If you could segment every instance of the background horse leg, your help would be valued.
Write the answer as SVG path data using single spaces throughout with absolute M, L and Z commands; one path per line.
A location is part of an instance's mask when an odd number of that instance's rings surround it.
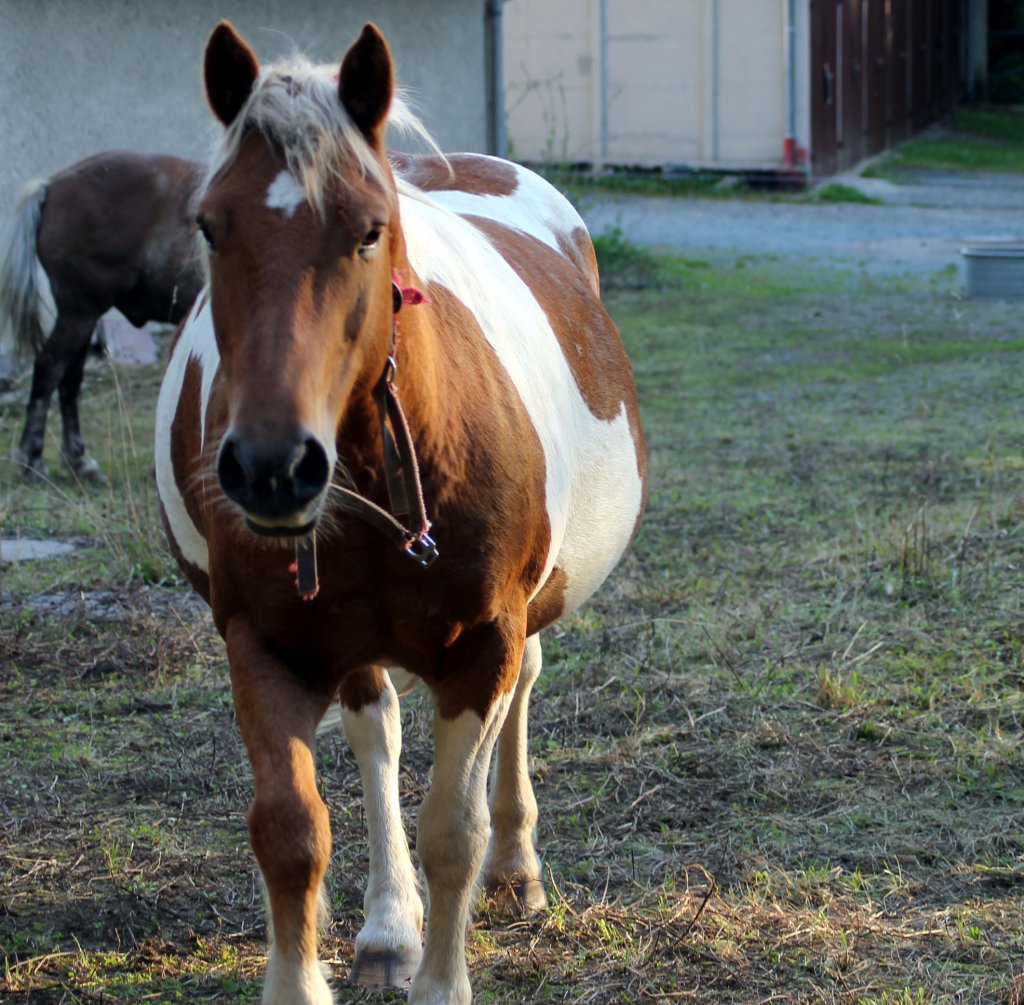
M 542 657 L 539 635 L 527 638 L 520 674 L 509 711 L 497 743 L 497 760 L 490 799 L 491 835 L 484 871 L 484 887 L 499 912 L 510 917 L 546 909 L 547 899 L 541 878 L 541 868 L 534 844 L 534 830 L 538 816 L 538 809 L 531 783 L 528 762 L 528 706 L 530 693 L 541 669 Z
M 317 928 L 323 879 L 330 857 L 330 830 L 328 812 L 317 791 L 313 753 L 316 727 L 333 695 L 315 690 L 268 651 L 246 621 L 236 617 L 227 624 L 226 640 L 236 714 L 253 771 L 255 794 L 246 816 L 251 845 L 261 869 L 269 902 L 273 930 L 262 999 L 263 1005 L 330 1005 L 334 1001 L 317 958 Z
M 51 333 L 46 340 L 35 361 L 29 400 L 26 411 L 26 421 L 19 447 L 15 452 L 14 460 L 24 466 L 26 479 L 32 481 L 45 479 L 48 473 L 42 458 L 48 409 L 53 392 L 61 382 L 70 361 L 82 353 L 84 357 L 97 316 L 76 316 L 61 312 Z
M 83 378 L 85 365 L 91 346 L 92 332 L 75 357 L 68 364 L 58 386 L 62 419 L 63 439 L 62 458 L 80 481 L 103 485 L 106 480 L 98 463 L 88 454 L 80 430 L 78 400 Z
M 420 961 L 423 908 L 400 814 L 398 778 L 402 738 L 398 695 L 387 673 L 376 666 L 349 676 L 341 686 L 341 702 L 344 730 L 358 762 L 362 781 L 369 850 L 369 868 L 364 903 L 365 922 L 355 941 L 356 953 L 351 978 L 357 984 L 408 988 Z
M 474 887 L 487 845 L 489 821 L 486 793 L 491 754 L 511 701 L 511 691 L 501 693 L 498 687 L 483 717 L 466 705 L 481 694 L 463 691 L 457 704 L 449 694 L 435 694 L 435 760 L 431 784 L 418 816 L 418 849 L 428 886 L 429 911 L 423 959 L 409 994 L 409 1005 L 470 1005 L 472 997 L 466 964 L 466 932 Z M 476 641 L 478 656 L 450 677 L 486 690 L 488 682 L 513 681 L 522 659 L 521 642 L 514 652 L 509 652 L 509 635 L 492 625 L 461 637 L 459 641 L 474 644 L 468 637 L 481 631 L 494 632 L 494 638 Z M 449 709 L 456 713 L 454 718 L 444 716 Z

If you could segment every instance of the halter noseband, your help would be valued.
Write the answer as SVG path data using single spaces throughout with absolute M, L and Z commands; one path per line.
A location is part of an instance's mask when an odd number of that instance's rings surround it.
M 358 517 L 388 537 L 422 568 L 426 569 L 438 558 L 439 551 L 429 532 L 431 525 L 427 515 L 417 460 L 411 434 L 394 382 L 397 370 L 396 353 L 398 338 L 397 316 L 403 304 L 418 305 L 430 302 L 420 289 L 399 284 L 400 276 L 396 271 L 392 284 L 393 310 L 390 348 L 385 368 L 372 393 L 378 411 L 384 445 L 384 471 L 391 513 L 350 488 L 338 485 L 332 486 L 339 495 L 335 503 L 340 509 Z M 296 587 L 301 599 L 309 601 L 319 593 L 315 532 L 312 536 L 296 543 L 295 561 L 289 569 L 296 574 Z M 414 514 L 418 529 L 410 529 L 404 524 Z M 410 494 L 415 507 L 415 514 L 410 507 Z

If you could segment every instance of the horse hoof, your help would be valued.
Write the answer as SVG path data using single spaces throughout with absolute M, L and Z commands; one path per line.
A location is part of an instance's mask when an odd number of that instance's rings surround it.
M 520 918 L 530 914 L 542 912 L 548 908 L 548 899 L 542 882 L 537 879 L 524 879 L 502 882 L 488 882 L 484 887 L 492 910 L 500 916 L 508 918 Z
M 357 950 L 355 959 L 350 976 L 350 982 L 355 985 L 381 988 L 386 987 L 408 989 L 418 968 L 422 954 L 422 948 L 418 947 L 399 950 Z
M 98 463 L 89 454 L 84 454 L 80 458 L 72 459 L 65 456 L 65 461 L 77 479 L 82 483 L 100 487 L 106 486 L 107 480 Z
M 14 463 L 22 469 L 22 477 L 27 484 L 34 485 L 39 485 L 49 481 L 49 474 L 41 455 L 32 460 L 19 449 L 14 452 L 13 459 Z

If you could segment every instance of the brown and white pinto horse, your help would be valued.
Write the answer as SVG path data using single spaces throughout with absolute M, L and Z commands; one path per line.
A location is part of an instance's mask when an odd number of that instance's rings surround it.
M 59 392 L 63 429 L 62 456 L 77 478 L 102 482 L 101 469 L 88 453 L 80 431 L 78 399 L 91 338 L 101 315 L 115 306 L 137 326 L 151 320 L 177 324 L 188 313 L 204 281 L 195 245 L 193 200 L 201 175 L 201 165 L 172 156 L 110 151 L 76 163 L 47 179 L 28 183 L 20 195 L 0 270 L 0 323 L 6 321 L 21 352 L 36 356 L 25 425 L 15 457 L 30 480 L 47 477 L 42 453 L 49 402 L 55 389 Z M 54 303 L 47 303 L 46 280 Z
M 363 777 L 370 871 L 352 977 L 364 983 L 406 984 L 412 1005 L 467 1005 L 471 1000 L 464 939 L 476 876 L 507 905 L 533 910 L 546 904 L 532 833 L 538 813 L 527 770 L 527 699 L 542 664 L 538 631 L 588 598 L 616 564 L 637 526 L 645 500 L 646 456 L 631 368 L 614 326 L 600 304 L 593 248 L 578 214 L 546 181 L 510 163 L 482 156 L 386 158 L 384 128 L 411 120 L 394 88 L 392 56 L 379 30 L 369 24 L 336 70 L 296 62 L 262 71 L 249 46 L 223 21 L 206 46 L 205 81 L 210 107 L 227 128 L 199 201 L 199 225 L 209 245 L 210 284 L 178 334 L 160 395 L 156 446 L 158 482 L 170 543 L 189 580 L 208 601 L 227 648 L 235 707 L 255 778 L 248 833 L 267 888 L 273 931 L 263 1002 L 318 1005 L 333 1000 L 316 958 L 318 895 L 329 858 L 329 816 L 316 788 L 314 749 L 317 724 L 340 696 L 342 720 Z M 417 847 L 428 887 L 429 919 L 421 950 L 422 904 L 400 816 L 398 797 L 399 689 L 415 677 L 434 699 L 435 765 L 417 825 Z M 495 742 L 499 756 L 488 808 L 487 777 Z

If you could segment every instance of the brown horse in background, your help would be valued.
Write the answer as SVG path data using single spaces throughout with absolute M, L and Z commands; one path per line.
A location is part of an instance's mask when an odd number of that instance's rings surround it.
M 195 251 L 192 203 L 202 171 L 198 164 L 170 156 L 108 151 L 75 164 L 47 179 L 30 182 L 23 190 L 16 207 L 9 244 L 0 266 L 0 325 L 7 322 L 19 352 L 36 355 L 25 426 L 15 458 L 30 479 L 46 478 L 43 451 L 47 414 L 53 390 L 58 389 L 63 426 L 62 457 L 81 480 L 103 482 L 102 470 L 88 452 L 80 432 L 78 399 L 92 334 L 102 314 L 116 307 L 137 327 L 151 320 L 176 324 L 184 317 L 202 286 L 202 271 Z

